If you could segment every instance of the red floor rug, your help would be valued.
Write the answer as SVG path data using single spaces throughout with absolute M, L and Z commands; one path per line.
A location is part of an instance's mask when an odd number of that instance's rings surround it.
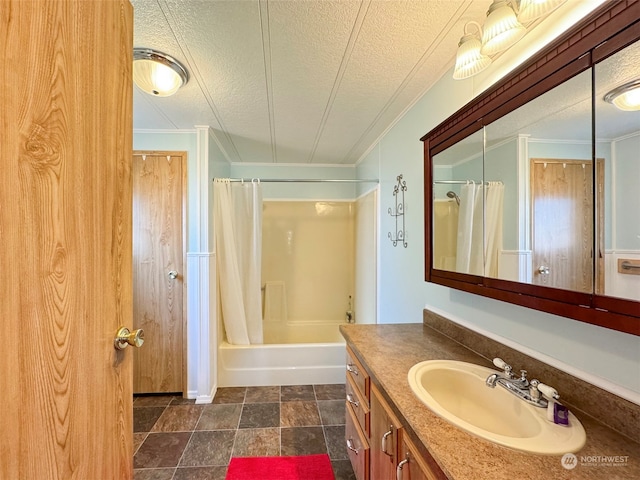
M 327 454 L 320 455 L 276 457 L 239 457 L 231 459 L 225 480 L 335 480 L 330 460 Z

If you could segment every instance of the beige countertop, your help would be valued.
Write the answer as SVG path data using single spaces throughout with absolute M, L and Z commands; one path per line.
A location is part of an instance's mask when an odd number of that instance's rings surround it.
M 591 479 L 595 480 L 640 479 L 640 445 L 629 438 L 607 427 L 580 411 L 571 409 L 586 429 L 587 443 L 576 455 L 578 465 L 570 471 L 561 466 L 561 456 L 543 456 L 508 449 L 472 435 L 438 417 L 413 395 L 407 380 L 408 371 L 416 363 L 427 360 L 442 359 L 465 361 L 494 368 L 488 360 L 430 327 L 418 323 L 410 324 L 366 325 L 341 325 L 340 330 L 358 358 L 371 375 L 371 381 L 380 388 L 402 422 L 407 435 L 433 457 L 448 478 L 458 480 L 508 479 L 512 480 L 541 479 Z M 601 460 L 603 456 L 627 457 L 626 461 L 613 465 Z

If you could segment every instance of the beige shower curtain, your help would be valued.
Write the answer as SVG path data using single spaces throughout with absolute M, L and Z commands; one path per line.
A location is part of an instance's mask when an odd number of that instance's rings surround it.
M 456 272 L 497 277 L 499 256 L 502 249 L 503 227 L 503 209 L 504 187 L 503 183 L 491 181 L 484 185 L 470 182 L 461 188 L 457 238 L 456 261 Z
M 503 245 L 503 209 L 504 187 L 503 182 L 489 182 L 485 187 L 485 192 L 484 223 L 485 227 L 484 254 L 484 275 L 488 277 L 498 277 L 499 256 Z
M 228 343 L 237 345 L 258 344 L 263 343 L 261 285 L 261 243 L 262 221 L 262 194 L 259 182 L 231 182 L 227 179 L 214 179 L 214 234 L 221 309 Z
M 482 275 L 483 269 L 483 253 L 482 226 L 483 222 L 482 213 L 483 204 L 482 197 L 482 185 L 476 185 L 475 182 L 470 182 L 461 188 L 457 236 L 456 263 L 456 271 L 462 273 L 467 273 L 477 275 Z

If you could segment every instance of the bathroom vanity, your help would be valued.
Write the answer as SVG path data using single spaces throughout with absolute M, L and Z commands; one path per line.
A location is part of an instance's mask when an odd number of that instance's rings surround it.
M 341 331 L 347 342 L 347 389 L 346 446 L 358 480 L 415 479 L 537 479 L 543 476 L 555 479 L 640 479 L 640 406 L 612 394 L 452 322 L 426 309 L 423 324 L 365 325 L 342 325 Z M 539 455 L 510 449 L 472 435 L 442 419 L 422 403 L 410 389 L 407 374 L 413 365 L 426 360 L 456 360 L 494 368 L 490 359 L 498 355 L 520 369 L 527 369 L 530 376 L 552 385 L 558 390 L 561 402 L 570 408 L 586 429 L 586 445 L 576 453 L 575 463 L 562 465 L 562 455 Z

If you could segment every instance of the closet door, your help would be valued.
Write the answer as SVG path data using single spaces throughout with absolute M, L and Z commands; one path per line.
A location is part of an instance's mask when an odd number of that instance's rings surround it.
M 132 348 L 116 351 L 114 342 L 119 326 L 132 327 L 131 242 L 132 50 L 133 11 L 128 1 L 1 0 L 0 5 L 0 51 L 3 55 L 0 79 L 0 264 L 3 273 L 0 307 L 4 339 L 1 351 L 2 414 L 0 418 L 0 479 L 132 479 Z
M 573 160 L 531 159 L 531 171 L 533 255 L 533 284 L 589 293 L 593 293 L 593 252 L 592 165 L 591 161 Z
M 183 212 L 186 201 L 184 194 L 185 189 L 186 152 L 135 152 L 133 157 L 133 276 L 134 328 L 145 330 L 145 347 L 134 351 L 134 374 L 133 383 L 134 393 L 183 392 L 184 325 L 183 304 L 184 292 Z

